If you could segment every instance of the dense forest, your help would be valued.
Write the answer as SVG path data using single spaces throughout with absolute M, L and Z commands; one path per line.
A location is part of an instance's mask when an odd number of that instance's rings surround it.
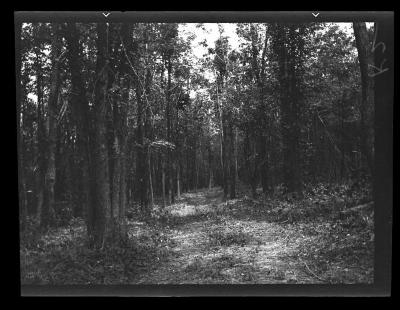
M 208 24 L 148 23 L 20 23 L 17 28 L 17 77 L 20 83 L 17 95 L 21 278 L 23 284 L 198 283 L 370 283 L 373 279 L 373 224 L 372 179 L 374 172 L 374 82 L 369 64 L 374 64 L 371 48 L 375 27 L 373 23 L 356 22 L 352 23 L 249 23 L 227 24 Z M 227 32 L 228 28 L 235 33 L 235 41 Z

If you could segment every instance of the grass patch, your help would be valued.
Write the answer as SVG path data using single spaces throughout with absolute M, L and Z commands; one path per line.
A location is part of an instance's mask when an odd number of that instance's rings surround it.
M 225 230 L 225 227 L 219 227 L 208 232 L 209 242 L 211 246 L 224 246 L 228 247 L 233 245 L 244 246 L 250 242 L 252 238 L 249 234 L 243 232 L 242 228 L 236 228 L 235 230 L 231 229 Z
M 227 275 L 222 272 L 227 269 L 233 268 L 239 264 L 243 263 L 241 260 L 231 255 L 224 254 L 221 256 L 212 258 L 207 260 L 199 257 L 195 257 L 194 260 L 187 265 L 184 270 L 186 272 L 188 277 L 197 279 L 202 281 L 207 280 L 212 280 L 223 281 L 228 279 Z

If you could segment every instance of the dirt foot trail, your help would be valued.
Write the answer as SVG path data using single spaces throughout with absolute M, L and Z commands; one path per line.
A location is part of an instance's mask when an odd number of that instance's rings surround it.
M 254 219 L 241 219 L 233 216 L 231 207 L 234 200 L 223 202 L 222 193 L 218 188 L 213 190 L 183 194 L 181 200 L 166 208 L 169 215 L 174 221 L 172 225 L 163 231 L 172 242 L 171 252 L 167 261 L 153 266 L 140 276 L 137 283 L 170 284 L 183 284 L 218 283 L 223 284 L 256 283 L 323 283 L 316 277 L 308 273 L 301 261 L 293 256 L 295 250 L 290 241 L 290 231 L 280 224 Z

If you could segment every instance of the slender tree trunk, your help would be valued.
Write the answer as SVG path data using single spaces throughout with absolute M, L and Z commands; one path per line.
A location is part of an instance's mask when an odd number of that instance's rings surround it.
M 251 170 L 252 176 L 251 174 L 251 179 L 252 195 L 254 199 L 257 197 L 257 189 L 259 181 L 258 161 L 257 148 L 256 141 L 253 141 L 251 149 L 252 149 L 253 164 L 250 166 L 252 166 L 250 172 Z
M 256 198 L 257 178 L 257 168 L 256 170 L 253 164 L 252 166 L 252 157 L 254 163 L 255 159 L 254 148 L 252 145 L 250 138 L 250 128 L 247 127 L 245 130 L 244 151 L 246 168 L 247 172 L 246 174 L 247 182 L 250 185 L 253 198 Z
M 196 160 L 194 165 L 195 169 L 194 168 L 195 176 L 195 184 L 194 189 L 195 187 L 195 192 L 199 191 L 198 190 L 199 172 L 199 164 L 197 160 Z
M 294 60 L 295 54 L 297 50 L 293 42 L 295 41 L 297 35 L 293 25 L 289 27 L 289 38 L 286 32 L 286 26 L 281 25 L 277 25 L 277 36 L 275 44 L 276 52 L 278 57 L 279 69 L 280 98 L 281 114 L 281 126 L 283 142 L 283 166 L 284 182 L 288 192 L 296 192 L 300 190 L 300 172 L 299 174 L 300 165 L 298 161 L 299 155 L 299 129 L 298 125 L 299 119 L 298 109 L 300 93 L 298 89 Z
M 146 210 L 146 215 L 149 216 L 152 209 L 154 205 L 154 198 L 152 182 L 151 175 L 151 155 L 150 142 L 153 138 L 153 132 L 150 107 L 146 98 L 145 122 L 144 126 L 146 139 L 145 148 L 145 159 L 144 164 L 146 188 L 147 188 L 146 200 L 148 201 L 149 206 Z M 145 93 L 146 97 L 150 94 L 150 89 L 152 81 L 152 74 L 150 69 L 147 65 L 146 74 L 145 89 Z
M 108 72 L 107 27 L 105 23 L 98 23 L 96 28 L 97 30 L 97 38 L 96 43 L 97 49 L 96 72 L 97 80 L 94 92 L 94 111 L 95 115 L 94 126 L 94 142 L 95 148 L 93 164 L 93 168 L 95 176 L 94 183 L 95 190 L 94 205 L 95 209 L 94 232 L 94 246 L 103 246 L 108 243 L 108 239 L 113 231 L 111 217 L 110 187 L 109 178 L 109 166 L 107 142 L 106 115 L 108 76 Z
M 171 57 L 172 56 L 168 55 L 167 62 L 167 74 L 166 105 L 166 109 L 165 113 L 166 121 L 167 141 L 171 143 L 171 133 L 172 129 L 171 122 L 171 109 L 172 111 L 171 102 L 171 84 L 172 66 Z M 171 151 L 168 147 L 167 154 L 167 169 L 166 174 L 167 180 L 168 202 L 169 205 L 173 202 L 173 194 L 172 171 L 172 156 Z
M 122 95 L 121 120 L 120 153 L 120 174 L 119 213 L 119 220 L 120 236 L 124 242 L 127 238 L 127 225 L 126 218 L 127 196 L 127 174 L 128 166 L 127 162 L 128 138 L 128 131 L 127 114 L 129 103 L 130 79 L 128 72 L 129 72 L 128 65 L 128 60 L 124 59 L 121 70 L 122 74 L 125 74 L 122 79 L 122 86 L 123 90 Z M 131 26 L 127 24 L 123 24 L 121 31 L 121 33 L 124 43 L 125 48 L 129 51 L 131 50 L 130 39 L 130 35 L 132 30 Z M 122 54 L 120 58 L 124 58 Z
M 238 167 L 238 130 L 236 126 L 235 129 L 235 151 L 234 149 L 235 154 L 234 159 L 235 157 L 235 174 L 236 182 L 240 181 L 239 180 Z
M 121 169 L 121 150 L 120 141 L 117 132 L 114 137 L 113 154 L 113 161 L 112 184 L 112 198 L 111 203 L 113 220 L 115 225 L 117 220 L 119 219 L 120 203 Z
M 149 197 L 150 201 L 149 201 L 151 208 L 153 207 L 154 203 L 153 183 L 152 179 L 151 168 L 151 156 L 149 146 L 147 149 L 148 154 L 147 159 L 148 179 L 149 185 Z
M 119 199 L 120 203 L 119 208 L 119 223 L 121 234 L 121 236 L 125 241 L 127 237 L 126 208 L 127 202 L 127 158 L 126 154 L 127 144 L 127 139 L 126 135 L 122 138 L 121 147 L 121 159 L 120 166 L 121 170 L 120 175 L 120 188 Z
M 340 177 L 342 181 L 345 177 L 345 168 L 346 164 L 345 160 L 346 156 L 346 149 L 345 134 L 344 117 L 345 119 L 344 107 L 347 102 L 348 98 L 346 90 L 345 92 L 344 90 L 342 98 L 340 101 L 339 110 L 340 108 L 339 116 L 340 114 L 340 138 L 341 152 L 340 173 Z
M 228 172 L 227 155 L 226 136 L 227 138 L 226 129 L 226 125 L 225 114 L 222 106 L 222 102 L 220 102 L 219 89 L 223 83 L 222 81 L 218 81 L 218 76 L 216 85 L 217 91 L 217 106 L 219 114 L 220 126 L 220 132 L 221 154 L 221 164 L 223 181 L 224 199 L 224 200 L 227 199 L 229 190 L 228 186 Z
M 178 159 L 177 166 L 177 199 L 180 199 L 181 197 L 181 184 L 180 184 L 181 182 L 180 163 Z
M 90 135 L 91 125 L 91 121 L 87 96 L 85 86 L 80 68 L 82 67 L 81 60 L 82 48 L 79 42 L 79 34 L 75 23 L 68 23 L 65 35 L 68 51 L 66 55 L 69 65 L 69 69 L 71 76 L 71 84 L 72 88 L 70 101 L 75 125 L 77 128 L 77 143 L 78 161 L 77 165 L 78 173 L 77 177 L 82 181 L 82 187 L 77 189 L 78 195 L 77 208 L 85 211 L 84 212 L 89 236 L 92 236 L 94 218 L 91 214 L 93 210 L 93 195 L 91 183 L 93 179 L 93 173 L 89 169 L 91 160 L 92 142 Z
M 141 97 L 142 93 L 140 89 L 140 85 L 138 85 L 136 90 L 137 94 L 138 101 L 137 124 L 137 136 L 136 138 L 138 146 L 137 147 L 137 156 L 136 169 L 138 177 L 138 181 L 137 192 L 140 199 L 140 204 L 143 211 L 146 208 L 148 203 L 146 198 L 147 194 L 147 186 L 145 180 L 144 170 L 145 166 L 144 153 L 144 141 L 143 118 L 143 101 Z
M 165 173 L 165 162 L 164 155 L 162 155 L 162 160 L 161 158 L 162 164 L 162 189 L 163 207 L 167 206 L 166 205 L 166 185 L 165 178 L 166 180 Z
M 372 176 L 374 168 L 373 161 L 373 121 L 374 117 L 373 104 L 374 100 L 373 83 L 373 78 L 368 75 L 369 71 L 369 65 L 374 65 L 373 57 L 367 31 L 366 24 L 365 22 L 354 22 L 353 26 L 358 53 L 358 57 L 360 66 L 361 80 L 361 103 L 360 107 L 361 147 L 363 153 L 366 159 L 367 164 Z
M 126 241 L 127 235 L 126 218 L 125 214 L 126 206 L 126 194 L 127 182 L 126 178 L 127 162 L 126 153 L 128 137 L 127 118 L 127 112 L 129 101 L 130 80 L 129 79 L 129 60 L 125 56 L 131 52 L 131 42 L 130 38 L 131 30 L 131 26 L 125 23 L 121 27 L 121 29 L 122 49 L 126 49 L 120 53 L 120 62 L 119 73 L 121 77 L 119 81 L 122 90 L 120 103 L 114 100 L 113 111 L 114 137 L 113 154 L 112 195 L 112 218 L 113 239 L 117 241 Z
M 46 140 L 45 142 L 46 131 L 44 121 L 45 116 L 44 114 L 43 91 L 42 80 L 43 82 L 42 69 L 41 62 L 38 54 L 36 54 L 36 63 L 35 61 L 37 75 L 36 80 L 37 109 L 37 127 L 38 125 L 37 134 L 37 160 L 36 183 L 37 203 L 36 214 L 37 218 L 37 222 L 40 226 L 42 215 L 43 203 L 43 199 L 45 183 L 46 159 L 45 157 L 46 153 Z
M 269 166 L 267 148 L 266 144 L 266 140 L 267 138 L 262 135 L 259 136 L 260 157 L 260 168 L 261 182 L 264 194 L 267 194 L 269 190 Z
M 211 190 L 213 186 L 213 175 L 212 164 L 213 158 L 211 146 L 211 141 L 209 141 L 208 146 L 208 160 L 209 176 L 209 180 L 208 184 L 209 190 Z
M 19 210 L 20 230 L 24 231 L 26 224 L 27 210 L 26 187 L 25 185 L 24 160 L 23 152 L 24 148 L 24 141 L 22 131 L 23 123 L 22 119 L 23 111 L 23 103 L 21 93 L 22 84 L 21 81 L 21 30 L 22 24 L 17 22 L 16 27 L 15 47 L 16 63 L 16 78 L 17 86 L 16 84 L 17 108 L 17 135 L 18 143 L 17 141 L 18 149 L 18 174 L 19 196 Z
M 231 157 L 234 156 L 230 160 L 230 176 L 231 180 L 230 189 L 230 198 L 235 200 L 236 196 L 236 177 L 237 173 L 236 168 L 236 162 L 235 151 L 236 147 L 235 142 L 235 135 L 233 126 L 231 122 L 230 122 L 229 126 L 230 140 L 230 152 Z
M 192 189 L 191 172 L 192 171 L 191 166 L 191 151 L 189 147 L 189 141 L 187 140 L 188 143 L 186 151 L 186 185 L 187 191 L 190 191 Z M 188 134 L 188 131 L 185 133 Z
M 59 36 L 59 25 L 55 24 L 52 28 L 53 33 L 52 44 L 52 68 L 50 89 L 48 106 L 47 145 L 46 151 L 47 164 L 45 176 L 45 183 L 43 207 L 41 215 L 41 227 L 45 229 L 54 221 L 54 187 L 56 176 L 55 158 L 56 138 L 56 124 L 57 106 L 60 84 L 61 38 Z

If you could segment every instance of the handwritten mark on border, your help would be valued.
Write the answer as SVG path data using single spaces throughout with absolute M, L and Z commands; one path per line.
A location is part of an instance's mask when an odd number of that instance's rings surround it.
M 385 58 L 384 58 L 379 68 L 371 64 L 368 64 L 368 67 L 373 69 L 374 73 L 368 73 L 369 78 L 370 77 L 374 77 L 383 73 L 389 70 L 389 68 L 383 68 L 383 65 L 387 59 Z M 386 44 L 385 46 L 384 42 L 378 42 L 378 44 L 376 44 L 376 40 L 378 31 L 378 25 L 376 22 L 376 27 L 372 44 L 371 52 L 374 53 L 378 46 L 382 45 L 382 54 L 384 53 L 386 49 Z

